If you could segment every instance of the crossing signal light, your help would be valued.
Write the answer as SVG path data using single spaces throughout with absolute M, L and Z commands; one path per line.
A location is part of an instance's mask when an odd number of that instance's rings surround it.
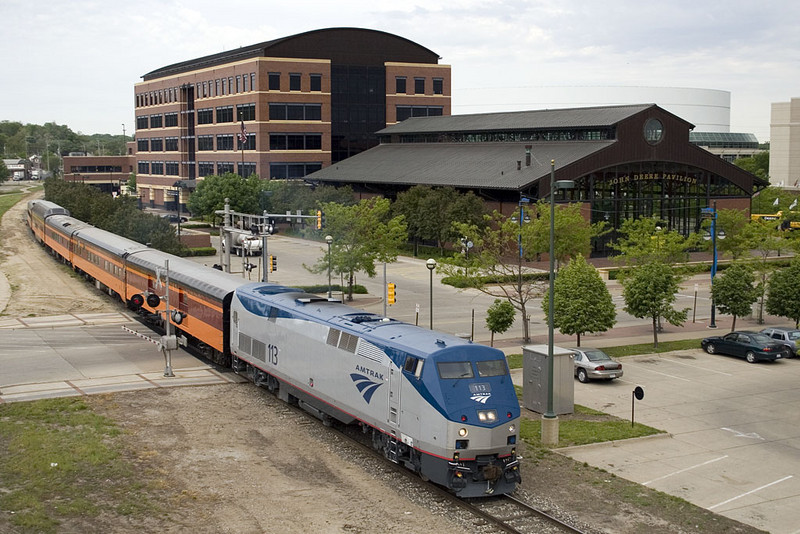
M 148 306 L 152 308 L 156 308 L 160 305 L 161 301 L 161 297 L 153 293 L 148 293 L 146 297 L 146 301 Z
M 272 272 L 277 271 L 277 257 L 270 254 L 269 259 L 269 272 Z
M 130 302 L 133 309 L 138 310 L 143 306 L 145 301 L 145 297 L 141 294 L 135 294 L 131 297 Z
M 387 302 L 391 305 L 396 303 L 396 284 L 392 283 L 387 283 Z

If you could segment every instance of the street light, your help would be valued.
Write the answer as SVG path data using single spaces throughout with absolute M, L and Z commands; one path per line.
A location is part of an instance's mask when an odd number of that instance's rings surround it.
M 524 206 L 530 203 L 530 199 L 521 195 L 518 205 L 519 209 L 518 251 L 518 294 L 521 301 L 522 299 L 522 274 L 523 252 L 522 237 L 523 223 L 530 222 L 530 218 L 524 211 Z M 528 321 L 524 307 L 523 308 L 523 323 L 524 341 L 529 342 Z M 514 222 L 516 217 L 512 214 L 511 221 Z
M 541 431 L 542 435 L 542 442 L 546 445 L 555 445 L 558 441 L 558 419 L 554 411 L 553 393 L 554 365 L 554 294 L 555 264 L 554 260 L 555 252 L 555 227 L 554 223 L 555 211 L 555 198 L 556 190 L 563 189 L 573 189 L 575 185 L 574 181 L 566 180 L 555 181 L 555 162 L 551 159 L 550 188 L 550 221 L 549 244 L 549 276 L 548 329 L 548 371 L 547 403 L 546 410 L 543 415 Z
M 711 208 L 703 208 L 702 213 L 703 217 L 711 219 L 710 235 L 704 236 L 706 240 L 710 239 L 712 243 L 713 257 L 711 271 L 711 310 L 710 323 L 707 327 L 713 329 L 717 328 L 715 320 L 715 301 L 713 291 L 713 283 L 717 270 L 718 257 L 716 241 L 718 237 L 723 240 L 726 237 L 724 231 L 717 232 L 716 227 L 717 212 L 716 207 L 716 201 L 714 201 Z
M 433 330 L 433 272 L 437 265 L 436 259 L 430 258 L 426 261 L 426 265 L 429 270 L 430 274 L 430 329 Z
M 333 241 L 333 237 L 330 235 L 326 235 L 325 240 L 328 246 L 328 299 L 332 298 L 331 273 L 331 245 Z

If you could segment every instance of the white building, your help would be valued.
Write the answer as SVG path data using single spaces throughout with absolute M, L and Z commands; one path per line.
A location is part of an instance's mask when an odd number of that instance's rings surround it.
M 773 186 L 788 188 L 800 188 L 800 98 L 793 98 L 788 102 L 771 103 L 770 135 L 770 152 L 769 167 L 770 181 Z

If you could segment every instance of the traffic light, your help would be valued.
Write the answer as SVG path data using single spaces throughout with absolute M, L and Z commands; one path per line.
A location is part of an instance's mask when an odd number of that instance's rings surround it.
M 316 215 L 316 229 L 321 229 L 323 226 L 323 213 L 321 210 L 317 210 Z
M 273 272 L 277 270 L 277 257 L 270 254 L 269 259 L 269 272 Z
M 161 297 L 153 293 L 147 293 L 146 298 L 146 304 L 152 308 L 156 308 L 160 305 L 161 301 Z
M 387 302 L 391 305 L 396 303 L 396 284 L 392 283 L 387 283 Z

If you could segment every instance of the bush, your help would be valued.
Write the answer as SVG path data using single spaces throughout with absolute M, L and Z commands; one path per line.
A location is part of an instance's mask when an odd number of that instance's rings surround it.
M 201 247 L 193 248 L 189 249 L 187 256 L 195 257 L 206 256 L 213 256 L 217 254 L 217 249 L 210 247 Z

